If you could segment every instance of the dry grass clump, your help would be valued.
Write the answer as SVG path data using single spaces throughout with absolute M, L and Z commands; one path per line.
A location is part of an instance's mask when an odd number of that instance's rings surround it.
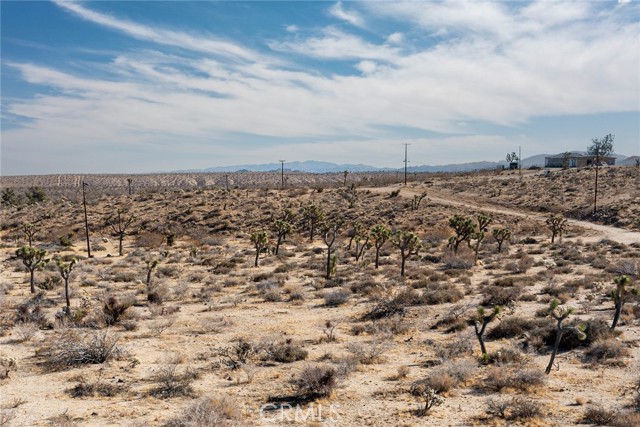
M 301 345 L 290 338 L 288 338 L 281 340 L 266 340 L 258 346 L 263 355 L 263 360 L 284 363 L 291 363 L 297 361 L 306 359 L 308 352 L 303 349 Z
M 327 293 L 324 297 L 324 301 L 326 306 L 331 307 L 339 306 L 347 302 L 351 298 L 352 294 L 350 290 L 343 288 Z
M 170 361 L 159 367 L 153 378 L 157 384 L 150 392 L 151 395 L 160 398 L 170 398 L 180 396 L 193 396 L 194 391 L 191 385 L 196 376 L 195 374 L 187 369 L 185 372 L 179 372 L 179 363 L 174 361 Z
M 503 419 L 508 421 L 512 421 L 516 420 L 521 421 L 529 419 L 539 418 L 543 418 L 543 408 L 541 404 L 531 399 L 523 397 L 514 397 L 501 399 L 491 398 L 487 401 L 487 406 L 486 413 L 494 417 Z
M 414 383 L 415 384 L 420 384 L 432 389 L 437 393 L 442 394 L 449 392 L 453 388 L 469 380 L 473 375 L 477 365 L 467 359 L 454 362 L 448 362 L 432 370 L 427 377 Z
M 79 376 L 77 379 L 77 384 L 66 392 L 74 398 L 83 397 L 92 397 L 96 396 L 105 397 L 112 397 L 127 391 L 127 387 L 120 384 L 111 384 L 103 381 L 99 378 L 95 381 L 89 381 L 83 376 Z
M 237 402 L 228 396 L 224 396 L 220 398 L 204 398 L 186 408 L 181 415 L 166 422 L 163 427 L 228 427 L 245 425 L 243 419 L 242 412 Z
M 312 399 L 329 396 L 336 386 L 338 377 L 336 368 L 330 365 L 320 364 L 321 365 L 308 366 L 303 369 L 300 373 L 292 382 L 296 389 L 296 395 L 301 398 L 306 399 Z
M 584 358 L 585 363 L 595 363 L 618 364 L 622 363 L 621 358 L 630 356 L 630 351 L 623 343 L 616 339 L 607 339 L 605 340 L 601 340 L 594 342 L 584 354 Z
M 380 362 L 383 354 L 387 352 L 391 347 L 392 343 L 390 341 L 383 339 L 376 339 L 366 343 L 356 342 L 352 342 L 348 344 L 347 349 L 355 358 L 360 364 L 371 364 Z
M 84 334 L 78 332 L 74 330 L 67 329 L 56 335 L 49 338 L 47 344 L 43 347 L 38 349 L 37 353 L 43 360 L 43 365 L 50 370 L 57 371 L 88 364 L 99 364 L 107 362 L 115 356 L 119 351 L 117 344 L 119 337 L 108 332 L 95 332 Z
M 536 368 L 517 367 L 516 369 L 510 369 L 505 366 L 490 368 L 482 384 L 482 387 L 494 391 L 499 391 L 511 388 L 522 391 L 526 391 L 532 388 L 544 385 L 546 379 L 543 371 Z

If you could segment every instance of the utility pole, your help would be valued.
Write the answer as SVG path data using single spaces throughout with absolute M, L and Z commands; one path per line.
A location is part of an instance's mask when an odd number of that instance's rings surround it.
M 408 143 L 403 143 L 403 144 L 405 147 L 404 169 L 404 186 L 408 185 L 407 184 L 407 165 L 408 161 L 407 156 L 407 147 L 412 144 Z
M 286 160 L 279 160 L 280 163 L 281 161 L 281 186 L 284 190 L 285 185 L 284 174 L 284 162 L 285 164 Z
M 83 181 L 82 184 L 83 203 L 84 209 L 84 216 L 85 226 L 86 236 L 87 250 L 88 258 L 92 257 L 91 253 L 89 235 L 88 219 L 87 214 L 86 196 L 85 191 L 85 187 L 89 185 L 87 183 Z

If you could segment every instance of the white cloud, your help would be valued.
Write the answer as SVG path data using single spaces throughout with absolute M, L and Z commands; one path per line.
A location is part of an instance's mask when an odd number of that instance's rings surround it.
M 399 57 L 400 52 L 398 48 L 393 47 L 386 45 L 376 45 L 368 42 L 357 36 L 342 31 L 333 27 L 328 27 L 323 30 L 322 36 L 310 37 L 305 39 L 288 41 L 273 41 L 269 43 L 269 47 L 276 51 L 287 53 L 294 53 L 324 59 L 337 59 L 341 60 L 350 59 L 372 59 L 386 61 L 396 61 Z
M 365 74 L 370 74 L 376 71 L 377 67 L 378 68 L 376 63 L 372 61 L 367 60 L 359 62 L 360 63 L 356 64 L 356 68 Z
M 299 31 L 300 30 L 298 26 L 293 24 L 291 25 L 287 25 L 285 28 L 286 31 L 291 33 L 295 33 Z
M 387 37 L 387 42 L 391 44 L 401 44 L 404 40 L 404 34 L 400 32 L 394 32 Z
M 365 25 L 364 19 L 355 11 L 346 11 L 343 9 L 342 2 L 338 2 L 329 9 L 329 13 L 333 16 L 337 18 L 345 21 L 357 27 L 364 27 Z

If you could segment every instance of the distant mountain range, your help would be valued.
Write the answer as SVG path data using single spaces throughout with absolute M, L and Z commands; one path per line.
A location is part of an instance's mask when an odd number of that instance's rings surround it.
M 363 164 L 339 164 L 308 160 L 301 162 L 297 161 L 287 162 L 283 165 L 286 171 L 296 171 L 310 173 L 335 173 L 347 171 L 352 172 L 384 172 L 403 171 L 404 167 L 396 168 L 381 168 Z M 505 160 L 492 162 L 486 161 L 429 166 L 431 165 L 411 166 L 406 169 L 410 172 L 466 172 L 475 170 L 492 169 L 500 165 L 508 165 Z M 204 169 L 180 171 L 176 172 L 198 173 L 207 172 L 276 172 L 281 170 L 282 165 L 278 163 L 268 163 L 266 164 L 253 164 L 230 166 L 212 167 Z M 522 167 L 527 168 L 534 166 L 544 167 L 545 158 L 552 154 L 539 154 L 522 159 Z M 625 162 L 628 157 L 623 155 L 613 154 L 617 159 L 616 164 L 635 164 L 632 162 Z

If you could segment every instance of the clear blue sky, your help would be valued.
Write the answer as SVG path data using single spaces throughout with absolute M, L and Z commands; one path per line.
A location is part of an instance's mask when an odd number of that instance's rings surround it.
M 409 142 L 412 165 L 504 159 L 505 154 L 522 146 L 523 156 L 586 149 L 593 139 L 613 132 L 615 152 L 627 155 L 640 154 L 640 5 L 634 1 L 543 1 L 525 2 L 382 2 L 257 1 L 247 2 L 122 2 L 100 1 L 70 2 L 1 1 L 1 175 L 98 172 L 128 173 L 295 160 L 312 160 L 402 167 L 403 142 Z

